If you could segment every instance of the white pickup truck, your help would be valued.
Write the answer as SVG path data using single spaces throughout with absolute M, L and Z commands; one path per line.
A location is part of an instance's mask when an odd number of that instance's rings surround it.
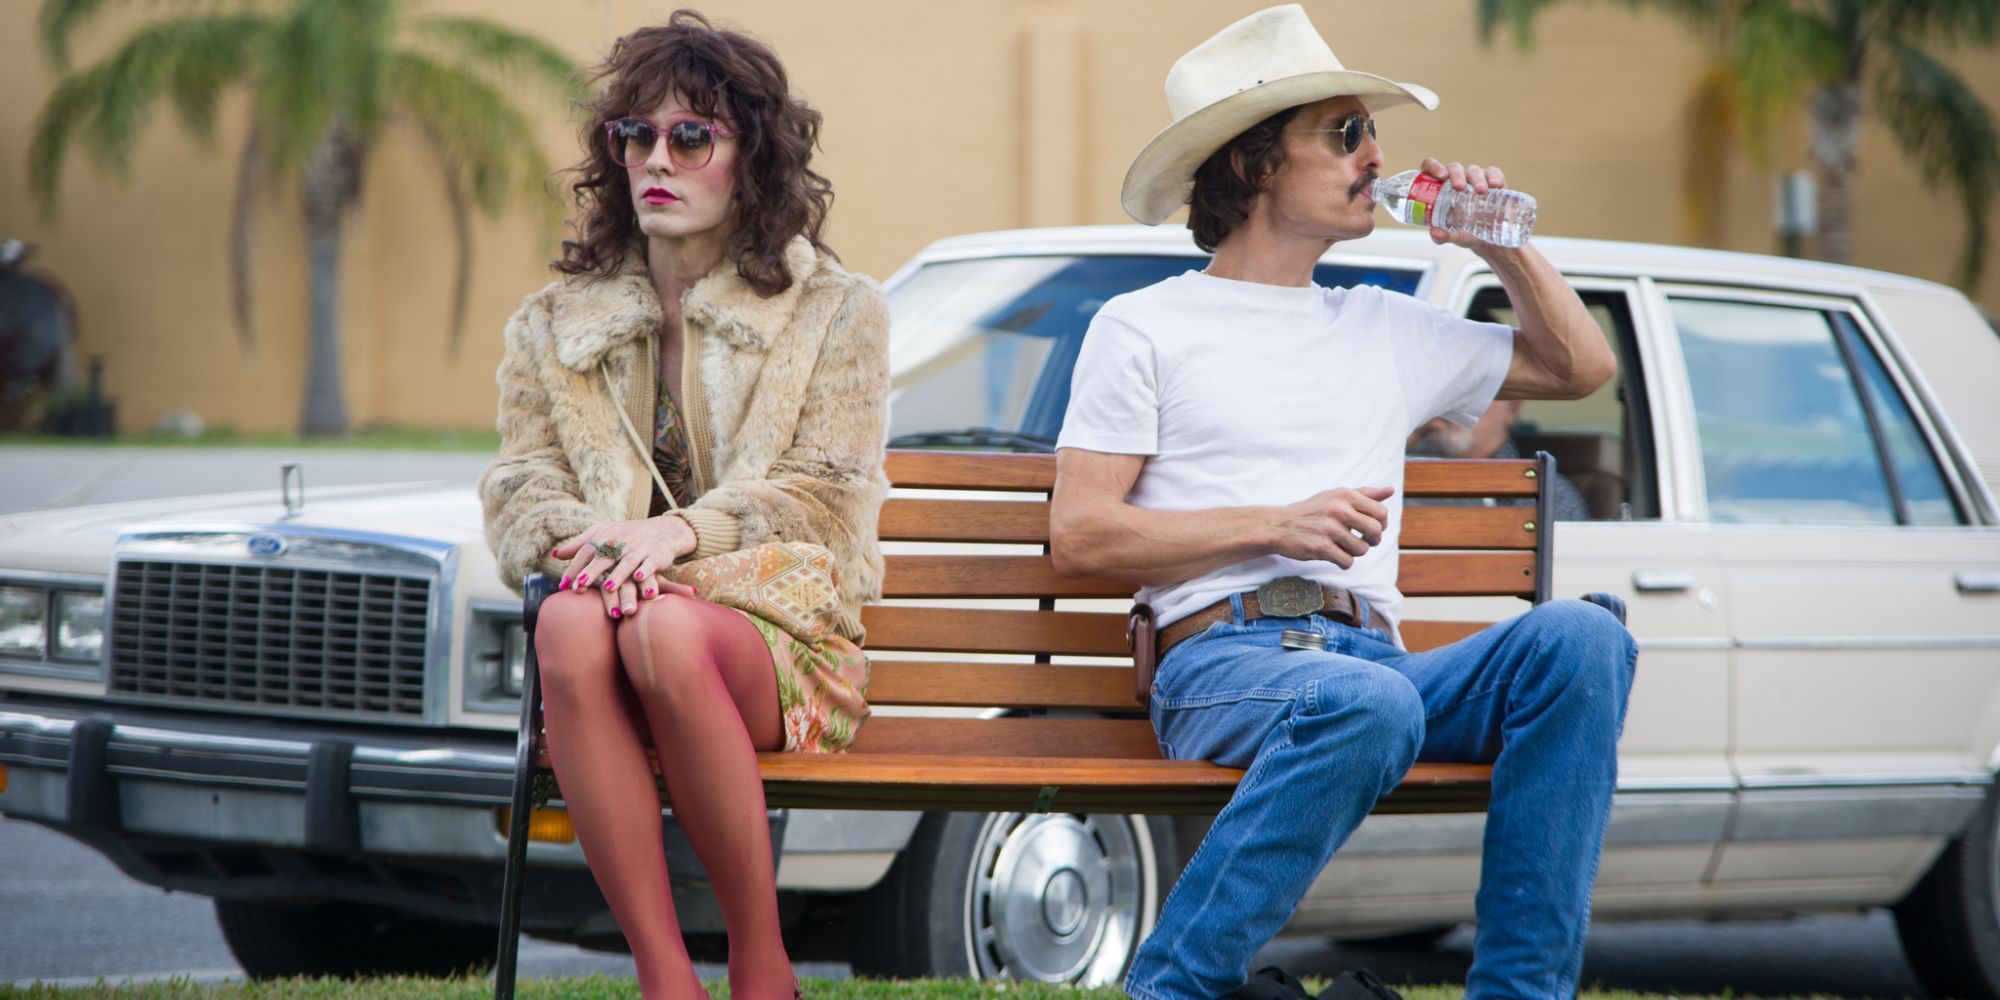
M 1586 400 L 1522 404 L 1511 445 L 1553 453 L 1585 510 L 1555 525 L 1555 593 L 1611 592 L 1625 599 L 1643 654 L 1620 754 L 1619 790 L 1596 894 L 1597 917 L 1745 917 L 1893 906 L 1914 968 L 1934 993 L 2000 998 L 2000 431 L 2000 338 L 1956 290 L 1889 274 L 1770 257 L 1545 238 L 1536 242 L 1572 280 L 1621 359 L 1620 378 Z M 497 581 L 470 489 L 321 491 L 290 510 L 282 498 L 194 498 L 9 517 L 0 527 L 0 810 L 89 842 L 142 882 L 214 896 L 227 940 L 250 973 L 456 968 L 491 956 L 521 656 L 517 600 Z M 984 234 L 938 241 L 892 279 L 895 445 L 1046 450 L 1061 425 L 1071 366 L 1091 317 L 1108 297 L 1203 264 L 1184 231 L 1111 227 Z M 773 811 L 784 909 L 802 928 L 846 921 L 856 971 L 1035 976 L 1054 938 L 994 933 L 986 908 L 936 900 L 1033 899 L 1044 890 L 1008 860 L 1020 817 Z M 1326 870 L 1290 923 L 1294 933 L 1416 938 L 1472 917 L 1480 816 L 1372 817 Z M 1405 231 L 1337 246 L 1318 270 L 1321 284 L 1377 283 L 1480 318 L 1509 318 L 1499 283 L 1474 256 Z M 1114 983 L 1202 824 L 1137 817 L 1095 817 L 1097 864 L 1139 891 L 1076 979 Z M 565 831 L 532 845 L 525 926 L 546 937 L 616 945 L 617 931 Z M 719 949 L 721 922 L 685 841 L 669 833 L 677 899 L 697 952 Z M 1412 602 L 1411 617 L 1502 616 L 1514 607 Z

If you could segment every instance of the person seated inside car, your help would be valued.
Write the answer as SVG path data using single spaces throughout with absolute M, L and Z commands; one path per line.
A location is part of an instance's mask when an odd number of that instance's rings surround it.
M 1512 432 L 1520 406 L 1519 400 L 1498 400 L 1488 407 L 1472 427 L 1463 427 L 1443 417 L 1432 418 L 1411 435 L 1406 445 L 1406 456 L 1423 458 L 1516 459 L 1522 457 L 1512 438 Z M 1555 520 L 1591 520 L 1593 515 L 1580 490 L 1559 470 L 1551 485 L 1553 513 Z

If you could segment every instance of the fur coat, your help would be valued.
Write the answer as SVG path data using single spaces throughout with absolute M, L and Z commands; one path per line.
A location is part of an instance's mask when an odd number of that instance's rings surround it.
M 781 539 L 821 544 L 838 559 L 846 634 L 858 641 L 860 605 L 880 595 L 883 568 L 875 524 L 889 485 L 882 466 L 887 427 L 889 315 L 885 299 L 871 279 L 849 274 L 801 236 L 786 248 L 793 284 L 769 298 L 756 294 L 728 260 L 685 292 L 682 302 L 688 364 L 697 363 L 714 445 L 701 463 L 705 492 L 684 512 L 699 541 L 695 559 Z M 657 334 L 664 316 L 642 256 L 634 253 L 615 277 L 594 283 L 572 278 L 531 293 L 505 327 L 505 354 L 498 371 L 501 450 L 479 482 L 487 538 L 506 584 L 518 591 L 532 572 L 560 575 L 563 565 L 549 557 L 552 547 L 600 523 L 645 518 L 653 490 L 651 474 L 619 418 L 606 374 L 640 433 L 650 442 L 657 396 Z

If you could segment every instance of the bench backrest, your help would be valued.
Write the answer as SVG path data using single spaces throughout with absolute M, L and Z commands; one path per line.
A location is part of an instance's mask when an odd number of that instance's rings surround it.
M 1158 755 L 1149 725 L 1136 714 L 1122 611 L 1057 610 L 1054 602 L 1067 598 L 1131 598 L 1133 587 L 1115 581 L 1058 577 L 1047 551 L 1055 456 L 970 452 L 891 451 L 886 468 L 898 489 L 970 491 L 983 495 L 945 498 L 892 497 L 878 524 L 883 541 L 953 543 L 951 554 L 889 554 L 884 597 L 891 599 L 1031 599 L 1036 606 L 1009 609 L 875 604 L 863 610 L 870 652 L 905 651 L 925 654 L 922 660 L 875 658 L 868 699 L 873 706 L 950 706 L 1132 715 L 1131 725 L 1105 725 L 1101 718 L 977 719 L 878 717 L 862 728 L 855 751 L 1000 756 L 1145 757 Z M 1407 597 L 1507 595 L 1533 601 L 1545 596 L 1548 551 L 1538 488 L 1548 474 L 1534 460 L 1412 460 L 1406 465 L 1399 587 Z M 1405 644 L 1418 651 L 1454 641 L 1485 626 L 1482 622 L 1404 621 Z M 1049 664 L 1054 657 L 1114 657 L 1123 663 L 1081 665 Z M 1502 504 L 1423 505 L 1423 500 L 1495 498 Z M 968 662 L 965 654 L 1013 654 L 1018 663 Z M 997 554 L 967 554 L 978 546 Z

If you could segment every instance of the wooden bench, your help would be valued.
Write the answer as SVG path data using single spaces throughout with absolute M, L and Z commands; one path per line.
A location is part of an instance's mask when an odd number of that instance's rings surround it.
M 923 654 L 923 659 L 877 658 L 867 694 L 872 707 L 937 706 L 989 710 L 976 717 L 899 716 L 882 712 L 866 722 L 846 754 L 760 753 L 759 765 L 771 807 L 976 812 L 1214 813 L 1226 804 L 1242 772 L 1208 763 L 1162 760 L 1150 724 L 1134 700 L 1123 611 L 1056 609 L 1061 598 L 1131 598 L 1133 587 L 1113 581 L 1059 577 L 1046 553 L 1055 461 L 1052 455 L 898 451 L 888 456 L 889 479 L 900 489 L 971 491 L 980 497 L 890 498 L 878 523 L 884 542 L 946 542 L 981 554 L 890 554 L 884 596 L 893 599 L 977 599 L 1035 606 L 1007 609 L 879 604 L 864 609 L 868 649 Z M 1538 603 L 1547 598 L 1549 499 L 1554 463 L 1545 453 L 1534 460 L 1410 461 L 1406 467 L 1399 586 L 1407 596 L 1511 596 Z M 529 640 L 505 876 L 496 997 L 512 997 L 533 778 L 547 768 L 532 631 L 548 582 L 531 580 L 523 612 Z M 1458 812 L 1484 809 L 1491 767 L 1473 764 L 1418 764 L 1377 808 L 1378 812 Z M 1479 631 L 1481 622 L 1405 621 L 1402 637 L 1413 651 L 1442 645 Z M 1016 662 L 963 662 L 954 654 L 1012 654 Z M 1423 505 L 1424 500 L 1492 498 L 1494 504 Z M 1110 658 L 1082 664 L 1053 663 L 1054 658 Z

